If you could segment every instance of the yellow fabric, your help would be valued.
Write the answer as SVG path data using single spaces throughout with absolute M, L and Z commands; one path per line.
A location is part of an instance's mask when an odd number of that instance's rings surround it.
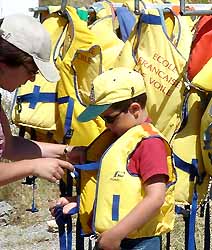
M 43 130 L 47 132 L 48 131 L 53 131 L 56 129 L 55 118 L 55 111 L 56 107 L 55 103 L 46 103 L 38 102 L 36 105 L 35 110 L 34 108 L 30 108 L 30 103 L 28 102 L 23 102 L 19 104 L 17 102 L 13 110 L 12 115 L 12 119 L 15 124 L 21 126 L 25 126 Z M 40 93 L 52 93 L 54 94 L 56 90 L 56 84 L 49 83 L 45 82 L 45 83 L 41 81 L 46 81 L 40 76 L 41 75 L 37 76 L 36 80 L 41 82 L 41 86 L 37 85 L 36 86 L 40 87 Z M 35 84 L 30 82 L 25 85 L 19 88 L 18 93 L 19 98 L 20 96 L 33 93 L 33 88 L 34 90 Z
M 75 73 L 77 76 L 77 90 L 81 98 L 83 103 L 89 103 L 89 97 L 91 89 L 91 84 L 95 77 L 104 71 L 110 68 L 114 67 L 114 63 L 119 53 L 125 44 L 120 40 L 113 31 L 112 19 L 110 16 L 103 19 L 98 19 L 94 24 L 89 27 L 91 31 L 95 36 L 95 44 L 86 50 L 77 50 L 72 63 L 74 67 Z
M 126 43 L 115 65 L 126 66 L 130 59 L 129 67 L 134 68 L 143 75 L 147 91 L 147 106 L 150 117 L 153 119 L 153 124 L 171 141 L 175 154 L 184 161 L 191 164 L 193 159 L 197 159 L 199 172 L 203 175 L 204 167 L 200 147 L 200 140 L 199 136 L 200 128 L 200 122 L 203 112 L 200 98 L 196 92 L 192 92 L 188 100 L 188 120 L 185 128 L 174 136 L 174 140 L 172 137 L 179 128 L 181 124 L 183 117 L 181 117 L 185 98 L 186 89 L 183 77 L 189 53 L 191 41 L 191 34 L 190 29 L 184 20 L 182 24 L 183 31 L 177 40 L 179 25 L 174 15 L 174 21 L 169 14 L 166 24 L 168 34 L 173 43 L 168 40 L 162 28 L 162 25 L 158 25 L 142 23 L 140 36 L 136 37 L 136 26 L 133 33 Z M 178 178 L 175 195 L 177 203 L 182 204 L 190 204 L 193 191 L 194 181 L 190 182 L 189 174 L 177 168 Z M 206 176 L 201 185 L 197 185 L 197 189 L 199 194 L 199 203 L 207 192 L 208 176 Z M 155 17 L 159 17 L 157 10 L 147 10 L 145 13 L 153 14 Z M 135 52 L 135 58 L 131 56 L 133 50 L 136 46 L 136 41 L 139 41 L 138 48 Z M 172 28 L 171 21 L 174 25 Z
M 78 115 L 84 110 L 84 106 L 80 103 L 75 86 L 74 72 L 71 66 L 71 63 L 78 48 L 79 49 L 88 49 L 95 42 L 95 37 L 91 31 L 87 27 L 86 23 L 81 20 L 78 16 L 75 9 L 71 7 L 67 7 L 66 9 L 70 15 L 71 21 L 68 26 L 64 44 L 67 41 L 71 41 L 70 46 L 68 46 L 67 51 L 63 59 L 57 58 L 57 65 L 60 71 L 61 79 L 58 83 L 57 90 L 58 98 L 62 98 L 68 96 L 73 100 L 74 104 L 72 119 L 72 123 L 71 128 L 73 132 L 71 139 L 67 139 L 66 143 L 73 145 L 82 145 L 86 146 L 98 136 L 100 132 L 102 132 L 104 128 L 104 123 L 101 119 L 97 119 L 94 121 L 90 121 L 81 125 L 77 120 Z M 57 126 L 54 135 L 55 140 L 59 142 L 63 141 L 63 131 L 65 126 L 68 104 L 64 103 L 58 105 L 58 111 L 60 119 L 58 119 L 56 126 Z
M 114 15 L 114 10 L 111 2 L 107 1 L 102 1 L 97 4 L 100 4 L 102 5 L 102 7 L 98 12 L 95 8 L 96 15 L 96 19 L 100 19 L 104 18 L 108 16 Z
M 90 99 L 88 104 L 93 105 L 100 105 L 116 103 L 125 100 L 135 97 L 142 94 L 146 92 L 143 77 L 137 72 L 133 70 L 123 67 L 118 67 L 104 72 L 100 75 L 96 77 L 92 83 L 92 86 L 90 94 Z
M 170 37 L 170 41 L 167 37 L 167 33 L 163 15 L 156 9 L 153 10 L 149 9 L 145 11 L 145 15 L 141 15 L 141 18 L 146 17 L 144 22 L 139 27 L 139 22 L 135 27 L 119 56 L 115 64 L 117 66 L 124 66 L 134 68 L 143 75 L 147 91 L 147 109 L 154 125 L 170 140 L 174 133 L 179 127 L 181 123 L 181 113 L 184 96 L 185 87 L 183 79 L 184 73 L 184 69 L 189 52 L 192 35 L 189 28 L 184 22 L 182 27 L 182 32 L 178 35 L 179 25 L 174 15 L 174 27 L 170 27 L 170 16 L 168 16 L 169 20 L 169 25 L 168 29 L 169 35 L 173 28 L 173 33 Z M 153 18 L 162 23 L 160 25 L 147 23 L 149 18 Z M 183 45 L 180 41 L 181 38 L 187 42 Z
M 101 72 L 102 74 L 102 53 L 101 48 L 99 45 L 95 45 L 84 51 L 82 50 L 77 50 L 77 51 L 72 62 L 74 68 L 74 72 L 77 77 L 77 89 L 79 96 L 83 103 L 87 103 L 89 102 L 89 98 L 91 87 L 91 83 Z
M 37 129 L 41 129 L 44 131 L 54 131 L 56 128 L 56 121 L 58 117 L 56 110 L 56 106 L 55 102 L 48 103 L 38 102 L 34 108 L 29 108 L 29 102 L 21 103 L 21 112 L 18 112 L 20 106 L 16 104 L 13 110 L 12 114 L 12 118 L 13 122 L 17 125 L 21 125 Z M 50 34 L 52 41 L 52 47 L 54 48 L 61 35 L 66 24 L 68 22 L 66 18 L 60 16 L 56 13 L 51 15 L 45 20 L 43 24 Z M 53 94 L 56 93 L 56 83 L 51 83 L 47 81 L 43 78 L 41 74 L 37 74 L 36 77 L 35 82 L 27 82 L 27 84 L 23 85 L 19 88 L 18 87 L 17 96 L 20 96 L 33 93 L 34 87 L 36 86 L 40 87 L 39 93 L 49 93 Z M 53 60 L 53 49 L 51 55 L 51 60 Z M 55 54 L 54 58 L 58 56 Z M 35 97 L 36 99 L 39 95 Z
M 83 233 L 88 234 L 92 232 L 92 231 L 89 224 L 87 223 L 90 221 L 92 214 L 95 195 L 96 186 L 97 170 L 89 171 L 85 171 L 81 170 L 80 175 L 81 176 L 80 183 L 80 199 L 79 218 L 80 220 Z M 111 130 L 106 130 L 98 136 L 89 146 L 87 150 L 87 158 L 88 162 L 94 162 L 100 160 L 102 154 L 109 146 L 114 139 L 114 135 L 109 131 Z
M 212 57 L 203 67 L 196 75 L 192 80 L 191 84 L 192 83 L 195 86 L 199 87 L 201 89 L 208 91 L 212 91 L 212 85 L 211 87 L 212 77 L 211 71 L 212 65 Z
M 145 194 L 142 185 L 141 179 L 137 176 L 130 175 L 126 169 L 126 163 L 129 156 L 134 150 L 139 142 L 144 138 L 148 138 L 150 136 L 159 136 L 159 132 L 154 127 L 149 124 L 144 126 L 140 125 L 132 128 L 114 142 L 110 148 L 106 152 L 101 159 L 100 171 L 98 175 L 97 190 L 95 205 L 95 209 L 94 220 L 96 232 L 102 233 L 114 226 L 130 212 L 143 198 Z M 127 236 L 127 238 L 136 238 L 157 235 L 171 231 L 173 229 L 174 219 L 174 188 L 175 176 L 171 158 L 171 150 L 167 145 L 167 160 L 169 171 L 169 181 L 171 185 L 167 187 L 165 201 L 158 214 L 139 229 Z M 113 221 L 111 213 L 113 204 L 112 205 L 113 196 L 115 195 L 120 197 L 118 211 L 118 219 Z M 113 164 L 111 164 L 111 159 L 113 159 Z
M 32 87 L 28 84 L 22 87 L 28 87 L 21 92 L 22 93 L 27 94 L 28 92 L 32 92 L 33 86 L 38 83 L 42 85 L 41 91 L 46 92 L 57 93 L 57 100 L 61 100 L 61 102 L 43 104 L 45 103 L 38 103 L 35 109 L 29 113 L 29 111 L 25 111 L 25 105 L 28 110 L 28 104 L 22 104 L 23 115 L 26 115 L 23 121 L 27 124 L 19 123 L 28 126 L 34 126 L 36 129 L 52 131 L 53 135 L 51 139 L 59 143 L 65 143 L 75 145 L 87 145 L 97 137 L 105 128 L 104 122 L 100 119 L 81 124 L 76 120 L 77 116 L 85 109 L 78 99 L 75 87 L 74 74 L 71 65 L 72 60 L 77 49 L 87 49 L 95 42 L 95 35 L 88 29 L 86 24 L 78 16 L 75 9 L 71 7 L 67 7 L 63 17 L 57 13 L 53 13 L 50 17 L 45 20 L 44 25 L 50 33 L 52 41 L 53 48 L 51 57 L 56 60 L 56 63 L 61 75 L 61 80 L 56 84 L 48 83 L 40 80 L 40 76 L 37 77 L 35 83 L 32 83 Z M 64 132 L 67 132 L 65 126 L 67 115 L 70 116 L 71 127 L 69 128 L 73 134 L 71 138 L 64 138 Z M 70 110 L 68 110 L 69 105 L 68 101 L 72 101 L 73 114 L 71 115 Z M 62 181 L 67 185 L 66 175 Z M 19 120 L 21 120 L 20 114 L 15 113 L 20 117 Z M 48 139 L 48 133 L 46 139 L 46 142 Z M 35 124 L 30 125 L 33 121 Z M 67 101 L 62 101 L 63 99 Z
M 112 17 L 109 16 L 98 20 L 88 28 L 96 35 L 96 39 L 95 43 L 99 45 L 101 47 L 102 51 L 102 57 L 103 71 L 104 71 L 112 67 L 114 67 L 114 63 L 116 59 L 116 58 L 123 47 L 124 46 L 124 42 L 120 39 L 116 35 L 113 30 L 113 22 Z
M 212 154 L 212 144 L 211 146 L 212 138 L 211 139 L 212 131 L 211 124 L 212 120 L 212 99 L 210 99 L 210 100 L 201 119 L 201 124 L 200 137 L 201 147 L 204 165 L 207 173 L 212 176 L 212 162 L 211 158 Z
M 185 162 L 190 164 L 194 161 L 196 161 L 198 165 L 198 171 L 203 180 L 201 184 L 197 184 L 196 188 L 197 188 L 199 203 L 204 200 L 206 193 L 207 195 L 208 182 L 209 180 L 208 175 L 204 177 L 206 165 L 203 162 L 201 151 L 200 142 L 200 126 L 201 118 L 203 114 L 203 109 L 202 102 L 204 97 L 192 90 L 188 99 L 188 119 L 185 127 L 179 132 L 175 136 L 171 143 L 174 153 L 181 159 Z M 194 187 L 194 183 L 198 179 L 191 180 L 190 176 L 191 175 L 181 169 L 176 164 L 177 178 L 178 180 L 176 184 L 175 191 L 175 200 L 177 204 L 181 204 L 185 205 L 187 204 L 191 204 Z
M 49 15 L 50 14 L 51 14 L 60 10 L 61 8 L 61 6 L 48 6 Z

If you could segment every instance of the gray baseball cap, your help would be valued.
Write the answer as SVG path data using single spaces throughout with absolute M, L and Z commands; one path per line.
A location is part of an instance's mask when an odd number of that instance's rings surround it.
M 53 62 L 50 62 L 51 46 L 51 39 L 49 34 L 44 27 L 38 20 L 33 17 L 22 14 L 12 14 L 14 15 L 9 15 L 4 18 L 2 24 L 0 28 L 1 37 L 18 48 L 32 56 L 34 61 L 38 68 L 40 72 L 47 81 L 53 82 L 57 82 L 60 78 L 59 73 L 55 66 Z

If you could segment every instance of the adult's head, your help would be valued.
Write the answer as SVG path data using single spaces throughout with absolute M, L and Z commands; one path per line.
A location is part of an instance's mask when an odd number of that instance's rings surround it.
M 36 19 L 32 17 L 22 14 L 16 14 L 7 16 L 2 20 L 0 30 L 0 86 L 5 89 L 12 91 L 17 87 L 25 83 L 29 80 L 34 81 L 35 75 L 38 71 L 50 82 L 57 82 L 59 79 L 59 74 L 54 64 L 50 62 L 51 45 L 51 41 L 49 33 L 45 29 L 41 23 Z
M 118 67 L 107 71 L 96 77 L 93 82 L 90 94 L 90 102 L 87 107 L 80 115 L 77 119 L 81 122 L 85 122 L 94 119 L 99 115 L 105 120 L 106 126 L 110 128 L 113 132 L 119 135 L 123 134 L 125 132 L 130 128 L 141 123 L 145 120 L 146 116 L 145 108 L 146 102 L 146 91 L 144 83 L 143 78 L 138 72 L 122 67 Z

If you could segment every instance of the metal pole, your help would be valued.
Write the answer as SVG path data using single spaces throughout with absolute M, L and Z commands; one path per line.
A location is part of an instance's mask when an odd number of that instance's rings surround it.
M 66 10 L 65 9 L 67 5 L 67 0 L 62 0 L 61 3 L 61 10 L 62 12 Z

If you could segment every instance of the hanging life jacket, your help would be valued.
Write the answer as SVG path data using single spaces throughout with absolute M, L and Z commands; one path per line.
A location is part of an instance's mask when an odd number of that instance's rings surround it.
M 127 62 L 129 62 L 128 66 L 135 69 L 143 75 L 147 91 L 147 106 L 148 112 L 153 121 L 154 126 L 166 136 L 173 149 L 177 175 L 177 181 L 175 191 L 175 200 L 177 204 L 186 205 L 192 205 L 193 209 L 191 213 L 195 218 L 197 207 L 197 201 L 202 202 L 207 194 L 207 189 L 209 178 L 206 172 L 201 153 L 199 132 L 200 130 L 200 121 L 204 111 L 202 104 L 204 97 L 201 92 L 191 87 L 186 78 L 186 65 L 190 52 L 190 46 L 192 39 L 192 34 L 189 26 L 186 20 L 170 11 L 168 16 L 160 10 L 144 10 L 138 22 L 120 54 L 116 63 L 117 66 L 127 66 Z M 191 228 L 194 229 L 195 219 L 192 223 Z M 192 231 L 194 237 L 194 230 L 190 230 Z
M 206 172 L 210 175 L 212 175 L 212 156 L 211 140 L 212 108 L 211 92 L 212 90 L 211 86 L 212 76 L 211 72 L 212 58 L 211 46 L 212 28 L 212 16 L 202 16 L 196 24 L 194 38 L 192 44 L 191 51 L 188 63 L 187 77 L 193 86 L 199 89 L 205 93 L 205 97 L 202 103 L 204 109 L 204 113 L 201 118 L 200 139 L 203 160 Z

